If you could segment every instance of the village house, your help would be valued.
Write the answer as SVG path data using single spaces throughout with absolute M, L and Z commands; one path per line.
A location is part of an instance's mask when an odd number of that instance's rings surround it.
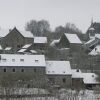
M 87 52 L 87 53 L 94 49 L 96 45 L 98 45 L 100 43 L 100 39 L 99 39 L 96 37 L 95 37 L 91 39 L 85 43 L 84 43 L 83 47 L 84 47 L 85 52 Z
M 46 66 L 45 59 L 44 55 L 27 55 L 11 54 L 0 54 L 0 80 L 4 80 L 3 79 L 5 80 L 5 77 L 7 77 L 9 81 L 13 81 L 10 79 L 18 80 L 16 81 L 21 80 L 25 80 L 26 82 L 26 80 L 31 84 L 29 85 L 33 85 L 35 87 L 39 86 L 41 87 L 45 86 L 45 68 Z
M 64 33 L 60 39 L 52 42 L 51 45 L 52 46 L 56 46 L 58 48 L 70 48 L 70 52 L 81 51 L 82 43 L 78 36 L 76 34 Z
M 94 89 L 92 88 L 98 85 L 100 85 L 100 83 L 97 79 L 98 75 L 94 73 L 84 73 L 79 69 L 72 69 L 72 89 Z
M 78 89 L 76 90 L 81 89 L 85 88 L 84 87 L 84 85 L 82 73 L 80 69 L 72 69 L 72 89 Z
M 48 84 L 49 83 L 51 85 L 59 85 L 59 87 L 62 87 L 71 88 L 71 75 L 72 77 L 70 62 L 68 61 L 46 61 L 46 74 L 49 80 Z
M 38 54 L 36 53 L 40 54 L 44 54 L 46 52 L 47 48 L 47 37 L 34 37 L 34 39 L 33 43 L 29 44 L 25 44 L 21 49 L 16 52 L 24 54 L 25 53 L 29 53 L 32 54 L 30 53 L 34 54 Z
M 29 88 L 30 86 L 34 87 L 37 87 L 44 88 L 48 86 L 51 87 L 57 87 L 62 88 L 60 87 L 75 89 L 85 89 L 83 88 L 91 89 L 95 86 L 100 84 L 97 80 L 97 75 L 94 73 L 84 73 L 79 69 L 71 69 L 71 66 L 69 61 L 45 61 L 45 59 L 44 55 L 31 55 L 13 54 L 0 54 L 0 81 L 6 81 L 4 80 L 11 81 L 15 81 L 19 82 L 22 81 L 26 81 Z
M 47 37 L 34 37 L 34 39 L 33 50 L 35 50 L 40 54 L 45 54 L 45 53 L 47 49 L 47 43 L 48 45 Z
M 82 45 L 83 43 L 82 42 L 77 35 L 77 34 L 64 33 L 61 37 L 60 39 L 52 41 L 52 43 L 50 45 L 51 47 L 56 48 L 57 52 L 59 52 L 59 54 L 60 56 L 65 56 L 66 54 L 66 57 L 64 57 L 65 59 L 65 60 L 69 58 L 71 55 L 72 57 L 74 53 L 76 57 L 78 57 L 77 54 L 81 54 L 83 52 Z M 63 57 L 61 58 L 62 60 L 63 58 Z
M 70 48 L 72 52 L 73 51 L 77 51 L 78 49 L 78 52 L 80 48 L 82 44 L 82 43 L 78 36 L 76 34 L 64 33 L 59 42 L 58 45 L 60 48 Z
M 2 39 L 1 40 L 1 44 L 3 48 L 10 47 L 12 47 L 13 53 L 14 53 L 18 50 L 24 45 L 26 44 L 33 43 L 34 40 L 33 35 L 31 32 L 27 31 L 20 31 L 15 27 L 14 29 L 10 30 L 8 31 L 10 32 L 6 31 L 6 33 L 4 33 L 5 31 L 2 32 L 2 30 L 0 30 L 0 36 Z
M 98 85 L 100 85 L 100 83 L 97 79 L 98 75 L 97 75 L 94 73 L 82 73 L 84 85 L 85 85 L 85 88 L 90 89 L 94 89 L 92 88 Z

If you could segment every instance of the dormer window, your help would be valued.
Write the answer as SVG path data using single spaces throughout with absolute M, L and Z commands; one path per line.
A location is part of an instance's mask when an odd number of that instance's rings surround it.
M 38 61 L 40 60 L 35 60 L 36 63 L 40 62 Z
M 3 62 L 6 62 L 6 59 L 2 59 Z
M 15 59 L 12 59 L 12 62 L 15 62 Z
M 79 69 L 77 69 L 76 72 L 79 72 Z
M 91 76 L 94 77 L 94 75 Z
M 65 73 L 65 71 L 62 72 Z
M 24 62 L 24 59 L 20 59 L 21 62 Z

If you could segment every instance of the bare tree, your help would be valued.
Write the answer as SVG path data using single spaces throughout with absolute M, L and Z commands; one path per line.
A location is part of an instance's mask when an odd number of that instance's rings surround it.
M 46 33 L 50 32 L 50 25 L 48 21 L 44 20 L 37 21 L 35 20 L 31 20 L 29 23 L 28 21 L 25 27 L 25 30 L 30 31 L 32 32 L 34 36 L 42 36 Z

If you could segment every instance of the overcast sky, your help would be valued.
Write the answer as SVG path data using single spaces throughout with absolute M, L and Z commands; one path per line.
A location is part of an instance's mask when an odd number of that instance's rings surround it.
M 25 23 L 31 20 L 32 19 L 40 20 L 43 19 L 48 20 L 50 24 L 52 29 L 59 25 L 65 25 L 65 23 L 69 22 L 73 23 L 80 29 L 84 32 L 86 31 L 89 26 L 91 22 L 92 16 L 95 22 L 100 22 L 100 11 L 99 13 L 100 7 L 100 0 L 0 0 L 0 27 L 3 28 L 13 28 L 15 25 L 19 29 L 23 30 L 25 26 Z

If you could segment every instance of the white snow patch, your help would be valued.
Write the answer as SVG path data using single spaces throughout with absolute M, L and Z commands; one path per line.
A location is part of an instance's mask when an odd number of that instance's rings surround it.
M 93 56 L 97 55 L 100 55 L 100 45 L 98 45 L 88 54 L 91 55 L 95 55 Z
M 83 78 L 82 73 L 80 69 L 72 69 L 72 78 Z
M 32 44 L 27 44 L 22 47 L 22 48 L 26 49 L 30 47 Z
M 50 45 L 51 46 L 55 46 L 56 43 L 59 43 L 60 39 L 56 40 L 53 40 Z
M 12 54 L 0 54 L 1 58 L 0 62 L 0 66 L 23 66 L 30 67 L 28 66 L 35 67 L 33 66 L 38 67 L 36 66 L 41 67 L 45 67 L 46 66 L 45 59 L 44 55 L 26 55 Z M 13 60 L 13 59 L 15 59 L 14 63 Z
M 11 47 L 6 47 L 5 50 L 11 50 Z
M 82 44 L 81 40 L 79 38 L 76 34 L 72 34 L 64 33 L 66 37 L 69 41 L 71 43 L 73 43 Z
M 71 75 L 72 73 L 71 74 L 71 69 L 70 62 L 68 61 L 46 61 L 46 74 L 52 74 L 56 75 L 54 74 L 59 75 Z
M 47 37 L 34 37 L 34 43 L 47 43 Z

